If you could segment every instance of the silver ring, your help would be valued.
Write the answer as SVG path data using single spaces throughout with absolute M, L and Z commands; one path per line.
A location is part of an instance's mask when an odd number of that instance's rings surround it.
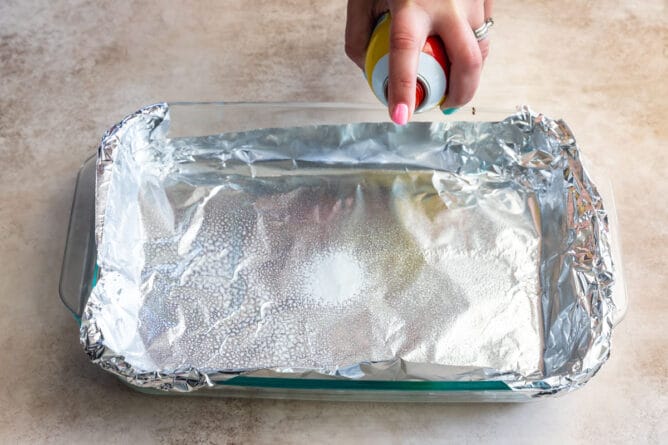
M 494 23 L 493 19 L 491 17 L 487 19 L 486 19 L 482 26 L 474 30 L 473 31 L 477 41 L 480 41 L 486 38 L 487 38 L 489 30 L 493 25 Z

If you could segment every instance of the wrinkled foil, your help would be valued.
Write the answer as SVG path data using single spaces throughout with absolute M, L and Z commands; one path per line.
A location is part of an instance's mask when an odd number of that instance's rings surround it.
M 99 277 L 83 313 L 80 338 L 90 359 L 134 385 L 168 391 L 193 391 L 238 376 L 387 380 L 468 381 L 502 380 L 514 390 L 542 396 L 576 388 L 593 376 L 609 355 L 613 305 L 611 294 L 614 277 L 606 210 L 596 189 L 582 167 L 573 135 L 564 123 L 523 109 L 499 123 L 411 123 L 403 127 L 380 123 L 275 128 L 191 138 L 168 138 L 169 110 L 165 103 L 140 110 L 106 132 L 99 149 L 96 197 L 96 235 Z

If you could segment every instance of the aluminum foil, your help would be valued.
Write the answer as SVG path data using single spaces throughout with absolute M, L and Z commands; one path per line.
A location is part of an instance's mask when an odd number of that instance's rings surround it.
M 378 123 L 264 129 L 191 138 L 168 138 L 169 110 L 165 103 L 142 109 L 108 131 L 99 148 L 96 199 L 96 232 L 99 278 L 86 306 L 81 325 L 81 341 L 92 360 L 136 386 L 186 392 L 216 384 L 238 375 L 301 378 L 452 381 L 502 380 L 515 390 L 541 396 L 579 387 L 595 373 L 610 354 L 613 270 L 607 219 L 600 196 L 583 169 L 574 139 L 566 125 L 525 109 L 499 123 L 412 123 L 404 127 Z

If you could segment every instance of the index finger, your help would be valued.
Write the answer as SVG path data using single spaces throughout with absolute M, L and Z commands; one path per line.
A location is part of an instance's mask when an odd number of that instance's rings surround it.
M 429 17 L 422 11 L 410 6 L 403 6 L 399 9 L 391 11 L 392 17 L 390 36 L 388 103 L 391 119 L 396 123 L 402 125 L 406 123 L 412 115 L 415 108 L 415 93 L 419 54 L 425 43 L 430 26 Z

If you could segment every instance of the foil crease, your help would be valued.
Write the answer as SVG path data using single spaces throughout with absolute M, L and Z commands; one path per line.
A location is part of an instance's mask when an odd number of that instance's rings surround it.
M 168 139 L 169 106 L 158 103 L 129 116 L 105 134 L 98 152 L 95 228 L 100 276 L 84 310 L 80 339 L 91 360 L 135 386 L 183 392 L 209 387 L 239 375 L 296 378 L 455 381 L 502 380 L 514 390 L 541 396 L 579 387 L 593 376 L 609 355 L 613 305 L 611 293 L 614 276 L 606 211 L 598 192 L 583 169 L 574 137 L 564 122 L 553 120 L 524 108 L 500 123 L 412 123 L 404 127 L 375 123 L 265 129 L 192 138 Z

